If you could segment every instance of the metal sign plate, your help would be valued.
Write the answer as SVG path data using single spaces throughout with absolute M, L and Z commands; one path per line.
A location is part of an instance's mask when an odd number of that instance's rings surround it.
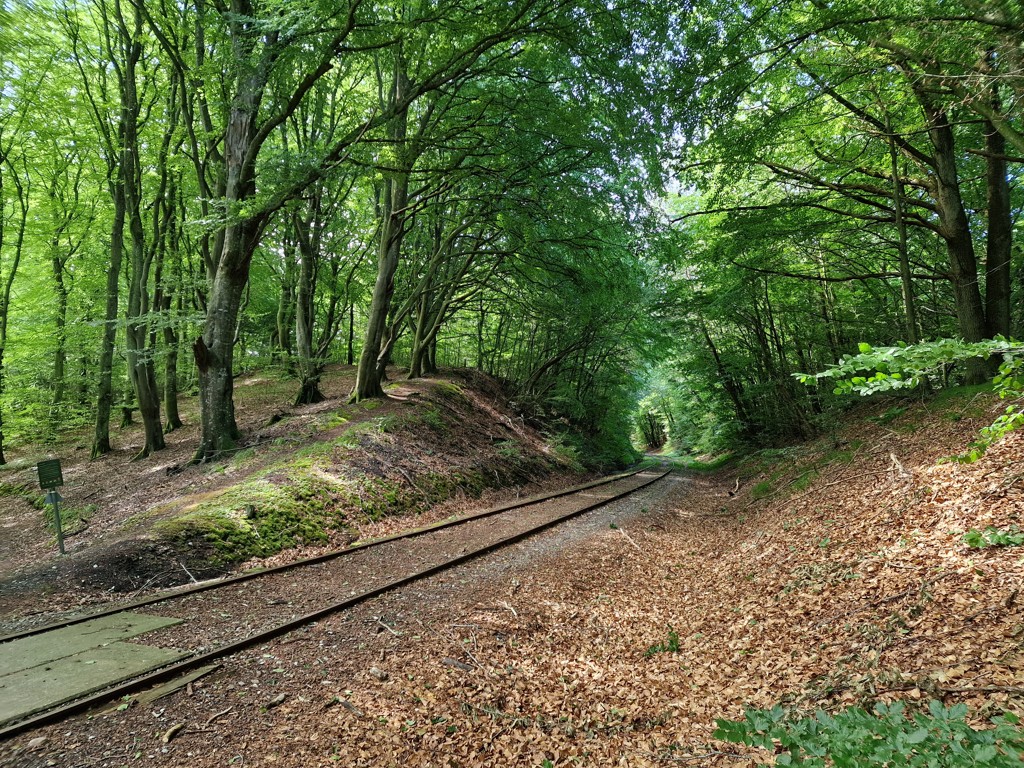
M 61 463 L 59 459 L 39 461 L 37 467 L 40 486 L 44 490 L 57 488 L 64 485 L 62 474 Z

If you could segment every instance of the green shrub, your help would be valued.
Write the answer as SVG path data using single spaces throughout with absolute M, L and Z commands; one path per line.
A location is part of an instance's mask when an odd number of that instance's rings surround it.
M 810 768 L 863 768 L 897 766 L 937 768 L 966 768 L 970 766 L 989 766 L 996 768 L 1024 765 L 1019 753 L 1024 749 L 1024 735 L 1018 727 L 1019 719 L 1009 712 L 992 720 L 993 728 L 978 731 L 966 723 L 967 707 L 961 703 L 947 708 L 939 701 L 931 701 L 927 713 L 918 712 L 909 717 L 903 704 L 877 704 L 872 712 L 853 707 L 833 716 L 819 710 L 814 716 L 792 719 L 780 706 L 769 710 L 747 710 L 743 721 L 716 720 L 715 738 L 759 748 L 775 754 L 775 766 L 801 765 Z
M 978 548 L 1012 546 L 1019 546 L 1024 545 L 1024 533 L 1015 525 L 1001 530 L 993 526 L 988 526 L 982 532 L 972 528 L 964 536 L 964 541 L 969 547 Z

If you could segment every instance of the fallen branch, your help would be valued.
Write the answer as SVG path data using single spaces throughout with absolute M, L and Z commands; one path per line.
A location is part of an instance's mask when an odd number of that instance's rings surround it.
M 223 716 L 229 713 L 234 709 L 230 706 L 223 710 L 212 715 L 206 720 L 204 724 L 204 728 L 209 726 L 218 719 Z
M 640 552 L 643 553 L 643 549 L 635 542 L 623 528 L 619 527 L 618 529 L 620 534 L 635 548 Z
M 439 637 L 445 640 L 451 645 L 467 656 L 480 670 L 486 672 L 485 668 L 473 654 L 460 643 L 457 642 L 452 638 L 425 624 L 421 620 L 417 620 L 420 626 L 432 632 Z
M 161 739 L 162 743 L 167 744 L 185 728 L 185 723 L 179 723 L 174 725 L 173 725 L 162 735 Z
M 377 618 L 377 624 L 378 624 L 389 632 L 396 637 L 401 637 L 401 632 L 396 632 L 389 627 L 380 620 L 380 618 Z

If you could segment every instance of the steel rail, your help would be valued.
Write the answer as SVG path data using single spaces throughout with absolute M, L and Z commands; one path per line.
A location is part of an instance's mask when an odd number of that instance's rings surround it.
M 95 619 L 205 591 L 212 590 L 273 574 L 346 556 L 394 541 L 418 536 L 505 512 L 530 506 L 618 481 L 633 476 L 645 470 L 641 468 L 601 478 L 552 493 L 536 495 L 473 513 L 457 518 L 363 542 L 358 541 L 343 549 L 333 551 L 268 568 L 257 568 L 227 578 L 215 579 L 182 588 L 172 588 L 150 596 L 15 632 L 0 637 L 0 644 Z
M 263 643 L 337 612 L 350 608 L 411 583 L 426 578 L 527 538 L 547 529 L 640 491 L 670 474 L 670 469 L 641 484 L 492 543 L 406 576 L 257 633 L 206 652 L 188 657 L 135 678 L 74 701 L 29 717 L 0 729 L 0 740 L 7 739 L 29 730 L 57 722 L 95 706 L 123 696 L 144 687 L 170 679 L 215 660 Z M 618 478 L 630 477 L 646 470 L 641 469 Z M 580 487 L 575 492 L 582 492 L 589 487 Z

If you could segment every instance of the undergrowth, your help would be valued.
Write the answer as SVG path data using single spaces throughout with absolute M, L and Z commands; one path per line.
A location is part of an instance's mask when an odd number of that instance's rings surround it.
M 1024 748 L 1024 735 L 1019 727 L 1019 719 L 1009 712 L 991 720 L 991 728 L 977 730 L 967 723 L 968 708 L 961 703 L 948 707 L 938 701 L 930 701 L 927 710 L 909 714 L 903 703 L 877 704 L 871 712 L 858 708 L 850 708 L 832 716 L 820 710 L 810 717 L 793 717 L 781 707 L 765 710 L 748 709 L 742 721 L 717 720 L 716 738 L 761 749 L 775 756 L 774 766 L 800 765 L 809 768 L 868 768 L 887 766 L 909 766 L 913 768 L 965 768 L 984 765 L 999 768 L 1024 765 L 1019 754 Z

